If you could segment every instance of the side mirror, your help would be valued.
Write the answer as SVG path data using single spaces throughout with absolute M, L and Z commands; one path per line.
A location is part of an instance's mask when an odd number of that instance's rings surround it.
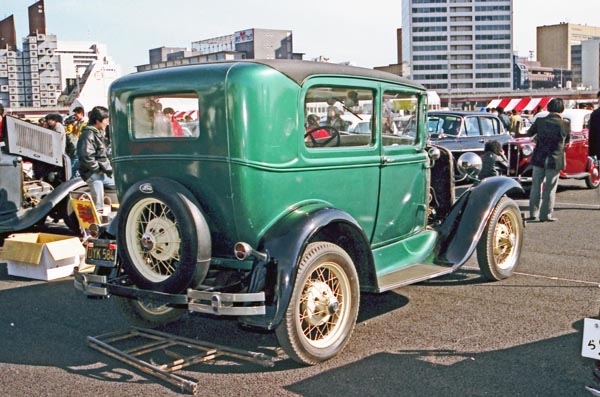
M 457 166 L 460 172 L 468 176 L 473 179 L 476 179 L 478 175 L 482 168 L 482 161 L 480 157 L 476 154 L 472 152 L 467 152 L 460 156 L 457 162 Z

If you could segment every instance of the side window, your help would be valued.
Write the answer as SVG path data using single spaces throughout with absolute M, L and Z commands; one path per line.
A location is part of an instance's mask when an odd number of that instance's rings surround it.
M 587 129 L 589 128 L 589 124 L 591 116 L 591 114 L 588 114 L 584 116 L 583 125 L 583 129 Z
M 305 146 L 312 149 L 359 146 L 368 146 L 373 144 L 373 124 L 371 118 L 373 111 L 373 91 L 361 88 L 324 86 L 311 87 L 307 92 L 304 103 L 305 109 L 305 125 L 304 138 Z
M 477 117 L 467 117 L 465 120 L 466 135 L 469 136 L 477 136 L 481 135 L 480 133 L 480 129 L 478 119 Z
M 404 145 L 414 145 L 417 141 L 417 129 L 418 121 L 419 99 L 416 95 L 410 94 L 385 91 L 382 100 L 381 120 L 382 140 L 383 146 Z
M 198 119 L 199 115 L 198 104 L 198 99 L 196 95 L 182 93 L 157 96 L 151 96 L 137 97 L 133 99 L 131 107 L 131 123 L 133 131 L 133 136 L 137 139 L 162 138 L 174 138 L 199 137 L 199 124 Z
M 491 118 L 487 117 L 480 118 L 481 131 L 481 135 L 487 136 L 491 136 L 497 134 L 499 130 L 499 126 L 497 121 Z

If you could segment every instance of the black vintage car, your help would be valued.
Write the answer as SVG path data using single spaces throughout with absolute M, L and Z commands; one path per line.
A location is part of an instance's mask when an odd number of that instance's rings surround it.
M 492 140 L 496 140 L 503 144 L 507 142 L 511 139 L 511 135 L 504 129 L 498 117 L 494 114 L 481 112 L 447 111 L 429 111 L 427 115 L 426 127 L 431 143 L 447 148 L 451 151 L 455 160 L 463 153 L 468 152 L 473 152 L 480 155 L 483 154 L 485 142 Z M 465 178 L 464 174 L 456 172 L 456 179 L 460 180 Z

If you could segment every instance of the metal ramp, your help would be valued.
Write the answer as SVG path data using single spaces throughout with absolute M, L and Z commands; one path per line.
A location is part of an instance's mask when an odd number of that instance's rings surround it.
M 266 367 L 273 367 L 275 357 L 270 357 L 265 354 L 237 349 L 169 334 L 150 329 L 136 327 L 132 327 L 126 331 L 113 332 L 93 337 L 88 335 L 87 342 L 90 347 L 169 383 L 179 387 L 183 391 L 194 394 L 198 392 L 198 382 L 173 374 L 179 370 L 200 363 L 210 361 L 222 356 L 251 362 Z M 155 362 L 157 356 L 173 360 L 161 364 Z M 126 347 L 119 348 L 115 345 L 123 345 Z

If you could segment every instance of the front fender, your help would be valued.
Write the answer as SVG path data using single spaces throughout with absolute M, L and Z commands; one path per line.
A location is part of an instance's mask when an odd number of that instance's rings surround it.
M 342 224 L 352 230 L 353 239 L 359 239 L 363 241 L 353 241 L 356 246 L 369 247 L 369 241 L 358 222 L 346 212 L 328 207 L 321 203 L 312 203 L 299 208 L 293 211 L 279 221 L 266 232 L 259 245 L 259 251 L 267 252 L 271 259 L 268 265 L 273 276 L 268 278 L 266 289 L 271 291 L 268 298 L 265 316 L 260 316 L 245 317 L 239 320 L 249 325 L 269 329 L 273 329 L 281 322 L 290 301 L 301 256 L 312 237 L 331 224 Z M 372 255 L 368 249 L 368 253 L 360 252 L 367 256 L 366 261 L 373 265 Z
M 36 224 L 51 212 L 69 193 L 86 185 L 86 183 L 80 178 L 75 178 L 62 183 L 53 189 L 52 192 L 42 199 L 35 208 L 19 210 L 14 217 L 4 220 L 0 224 L 0 233 L 12 232 L 22 230 L 30 227 Z
M 439 263 L 458 267 L 465 263 L 473 253 L 494 208 L 501 198 L 509 191 L 515 189 L 523 192 L 521 185 L 514 180 L 504 176 L 485 178 L 479 185 L 471 187 L 457 201 L 452 208 L 448 216 L 439 228 L 440 240 L 435 261 Z

